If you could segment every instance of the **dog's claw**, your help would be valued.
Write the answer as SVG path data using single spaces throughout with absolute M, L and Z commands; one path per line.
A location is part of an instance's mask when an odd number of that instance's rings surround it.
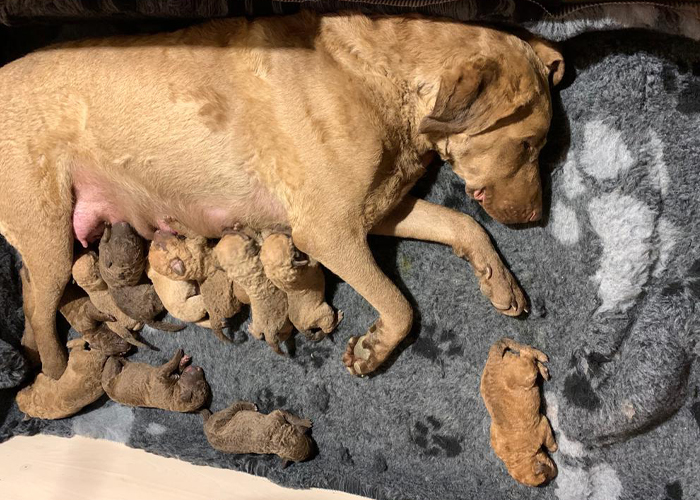
M 353 337 L 348 341 L 348 345 L 343 356 L 343 362 L 349 371 L 354 375 L 362 377 L 371 372 L 376 368 L 378 364 L 374 358 L 372 350 L 368 349 L 363 345 L 363 341 L 367 336 L 360 337 Z

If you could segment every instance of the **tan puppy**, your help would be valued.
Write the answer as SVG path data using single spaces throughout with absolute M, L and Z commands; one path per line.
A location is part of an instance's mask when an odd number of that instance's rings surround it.
M 198 292 L 198 285 L 196 281 L 184 281 L 174 280 L 157 272 L 149 264 L 147 267 L 147 275 L 153 284 L 155 290 L 167 311 L 174 317 L 184 322 L 195 323 L 200 326 L 207 328 L 211 328 L 211 323 L 207 318 L 208 314 L 205 305 L 203 296 Z
M 38 374 L 32 385 L 22 390 L 17 394 L 16 399 L 19 409 L 30 417 L 45 419 L 59 419 L 71 416 L 79 412 L 82 408 L 98 400 L 104 393 L 101 383 L 102 369 L 108 357 L 101 351 L 87 348 L 87 343 L 82 339 L 76 339 L 68 342 L 67 347 L 71 349 L 67 368 L 59 380 L 54 380 L 43 374 Z
M 249 332 L 256 338 L 265 340 L 277 354 L 283 354 L 278 344 L 286 339 L 292 334 L 292 326 L 288 318 L 288 304 L 287 297 L 284 292 L 276 287 L 266 275 L 260 257 L 260 246 L 254 238 L 241 232 L 233 232 L 224 235 L 214 248 L 213 254 L 218 266 L 225 271 L 229 278 L 244 290 L 250 301 L 252 320 L 249 326 Z
M 321 16 L 309 12 L 275 18 L 218 20 L 171 33 L 76 42 L 36 52 L 0 68 L 0 231 L 20 253 L 33 283 L 34 310 L 30 317 L 45 374 L 58 378 L 66 365 L 66 354 L 55 333 L 55 315 L 62 292 L 70 277 L 74 238 L 86 245 L 100 236 L 104 223 L 127 222 L 148 239 L 170 216 L 203 237 L 217 238 L 236 224 L 262 229 L 278 226 L 290 228 L 295 245 L 348 283 L 378 311 L 379 319 L 364 337 L 352 339 L 344 360 L 352 373 L 363 374 L 377 369 L 412 326 L 412 306 L 375 263 L 365 238 L 369 232 L 444 243 L 471 261 L 483 291 L 499 311 L 514 316 L 525 310 L 525 297 L 476 221 L 458 212 L 405 196 L 425 171 L 424 158 L 437 151 L 466 182 L 466 190 L 496 219 L 505 223 L 536 221 L 541 215 L 541 192 L 537 158 L 548 131 L 551 115 L 549 85 L 558 83 L 563 73 L 562 55 L 540 39 L 524 39 L 487 27 L 416 17 L 367 17 L 353 13 Z
M 187 238 L 164 232 L 157 231 L 150 248 L 148 258 L 150 266 L 153 270 L 169 279 L 183 281 L 189 283 L 193 281 L 198 284 L 203 303 L 208 315 L 211 329 L 220 340 L 230 342 L 223 332 L 226 320 L 239 312 L 242 306 L 235 293 L 235 285 L 225 272 L 216 266 L 212 253 L 212 247 L 213 243 L 202 237 Z
M 315 340 L 320 340 L 327 334 L 333 331 L 342 317 L 342 312 L 336 313 L 329 304 L 325 303 L 325 279 L 322 270 L 317 262 L 307 256 L 301 255 L 294 246 L 290 237 L 281 233 L 273 233 L 264 239 L 260 252 L 260 260 L 264 268 L 265 274 L 274 285 L 285 293 L 287 297 L 289 318 L 294 327 L 308 335 L 312 335 Z M 321 330 L 315 334 L 311 330 Z
M 120 357 L 110 357 L 105 366 L 102 375 L 102 386 L 109 397 L 113 400 L 129 406 L 157 408 L 180 412 L 190 412 L 199 409 L 207 400 L 210 394 L 210 390 L 201 367 L 187 365 L 191 358 L 184 355 L 183 349 L 179 349 L 170 360 L 161 366 L 153 366 L 142 363 L 132 362 Z
M 548 361 L 547 356 L 540 351 L 503 337 L 490 348 L 488 359 L 481 378 L 480 391 L 488 411 L 492 419 L 491 430 L 491 445 L 497 455 L 505 464 L 511 476 L 518 481 L 529 486 L 537 486 L 554 478 L 557 472 L 556 466 L 543 449 L 543 445 L 550 452 L 554 452 L 558 449 L 548 419 L 540 413 L 540 396 L 538 384 L 538 374 L 548 381 L 550 375 L 543 363 Z

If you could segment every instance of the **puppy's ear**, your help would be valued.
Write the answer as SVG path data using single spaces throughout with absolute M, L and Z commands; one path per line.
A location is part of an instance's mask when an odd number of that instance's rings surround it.
M 185 266 L 184 262 L 180 259 L 179 258 L 175 258 L 170 261 L 170 267 L 171 269 L 175 274 L 179 276 L 183 276 L 185 273 Z
M 472 106 L 494 80 L 498 77 L 499 69 L 496 62 L 482 57 L 478 57 L 464 64 L 456 66 L 446 71 L 441 77 L 439 88 L 434 107 L 431 113 L 422 120 L 419 127 L 419 132 L 425 134 L 449 135 L 463 132 L 468 126 L 472 113 Z
M 564 75 L 565 69 L 564 58 L 559 48 L 554 43 L 536 37 L 532 37 L 527 40 L 539 58 L 543 63 L 548 73 L 547 75 L 550 86 L 553 87 L 560 83 Z

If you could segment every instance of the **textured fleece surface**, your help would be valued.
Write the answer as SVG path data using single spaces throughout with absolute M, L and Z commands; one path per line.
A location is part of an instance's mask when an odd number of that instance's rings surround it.
M 583 34 L 565 42 L 568 71 L 562 90 L 554 96 L 555 116 L 542 162 L 547 188 L 545 221 L 534 227 L 514 229 L 497 224 L 465 197 L 463 183 L 445 166 L 430 173 L 415 189 L 416 194 L 472 215 L 486 227 L 532 302 L 530 315 L 522 320 L 499 315 L 481 295 L 469 265 L 441 245 L 377 237 L 370 240 L 379 263 L 416 306 L 417 322 L 409 338 L 379 375 L 361 379 L 350 376 L 339 361 L 349 336 L 364 333 L 376 314 L 350 287 L 328 275 L 328 297 L 346 316 L 333 338 L 315 344 L 297 336 L 294 356 L 281 357 L 243 332 L 240 319 L 234 323 L 234 344 L 223 344 L 207 331 L 193 327 L 174 334 L 145 330 L 143 336 L 161 350 L 137 352 L 133 359 L 162 364 L 177 347 L 183 347 L 205 371 L 213 392 L 212 410 L 220 410 L 238 398 L 253 401 L 265 412 L 280 406 L 310 419 L 320 452 L 314 460 L 282 469 L 277 458 L 224 455 L 207 446 L 199 416 L 146 409 L 130 409 L 103 399 L 74 418 L 54 422 L 22 421 L 9 390 L 0 391 L 0 437 L 41 432 L 66 436 L 76 434 L 108 439 L 191 462 L 250 471 L 287 486 L 336 488 L 377 498 L 448 499 L 474 498 L 588 500 L 700 498 L 700 379 L 697 368 L 700 283 L 700 44 L 691 40 L 640 31 Z M 490 344 L 506 335 L 548 353 L 552 380 L 544 385 L 543 396 L 561 450 L 552 456 L 560 470 L 556 480 L 544 488 L 530 489 L 512 480 L 489 446 L 489 419 L 477 388 Z M 22 327 L 17 260 L 5 244 L 0 253 L 0 339 L 15 346 Z

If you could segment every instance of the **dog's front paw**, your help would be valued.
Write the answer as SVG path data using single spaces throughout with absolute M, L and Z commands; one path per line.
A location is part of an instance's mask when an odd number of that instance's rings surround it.
M 349 341 L 345 352 L 343 356 L 343 362 L 351 374 L 361 376 L 372 372 L 382 364 L 392 350 L 381 343 L 381 333 L 382 323 L 379 319 L 375 324 L 371 326 L 368 333 L 361 337 L 351 337 Z
M 485 264 L 483 267 L 475 267 L 475 273 L 479 279 L 479 285 L 482 292 L 491 302 L 496 309 L 503 314 L 510 316 L 519 316 L 523 311 L 527 312 L 527 302 L 523 292 L 508 269 L 500 262 L 500 261 Z
M 361 376 L 372 372 L 378 365 L 371 350 L 365 347 L 364 342 L 368 335 L 360 337 L 350 337 L 346 350 L 343 356 L 343 362 L 351 374 Z

